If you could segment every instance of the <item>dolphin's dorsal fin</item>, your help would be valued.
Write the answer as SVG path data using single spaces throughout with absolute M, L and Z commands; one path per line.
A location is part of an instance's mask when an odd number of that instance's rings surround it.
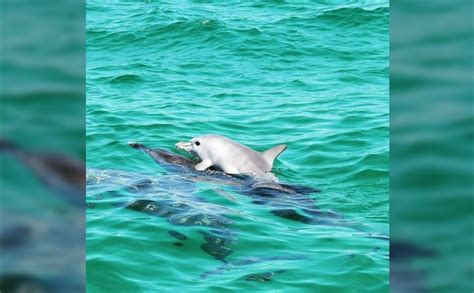
M 262 151 L 262 155 L 267 162 L 271 165 L 273 165 L 274 160 L 288 147 L 285 145 L 279 145 L 277 146 L 276 146 L 263 152 Z

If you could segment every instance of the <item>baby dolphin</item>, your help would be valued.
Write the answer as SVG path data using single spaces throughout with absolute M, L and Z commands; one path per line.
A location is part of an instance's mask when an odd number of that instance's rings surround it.
M 279 145 L 263 152 L 258 152 L 246 146 L 220 135 L 209 134 L 195 137 L 188 142 L 180 142 L 176 144 L 177 148 L 191 153 L 198 156 L 201 162 L 194 167 L 197 171 L 203 171 L 211 167 L 215 168 L 229 174 L 260 174 L 270 172 L 272 169 L 274 161 L 287 147 L 286 145 Z

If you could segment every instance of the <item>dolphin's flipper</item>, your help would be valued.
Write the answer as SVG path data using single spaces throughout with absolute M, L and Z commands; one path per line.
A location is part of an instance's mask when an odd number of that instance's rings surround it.
M 203 171 L 211 167 L 212 166 L 212 162 L 209 160 L 205 160 L 201 162 L 194 167 L 197 171 Z

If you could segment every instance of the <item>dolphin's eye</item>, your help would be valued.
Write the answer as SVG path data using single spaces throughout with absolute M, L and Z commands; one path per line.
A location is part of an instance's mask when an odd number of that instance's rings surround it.
M 197 140 L 195 143 L 196 146 L 199 146 L 200 144 L 199 140 L 198 142 Z

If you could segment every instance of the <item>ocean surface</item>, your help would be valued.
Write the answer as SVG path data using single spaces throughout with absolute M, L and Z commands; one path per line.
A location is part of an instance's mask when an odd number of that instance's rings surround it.
M 228 292 L 387 292 L 389 284 L 389 1 L 308 1 L 289 3 L 284 1 L 240 2 L 174 1 L 107 1 L 87 0 L 86 40 L 87 134 L 87 292 Z M 241 192 L 239 183 L 216 180 L 213 176 L 196 177 L 168 171 L 142 152 L 127 145 L 132 141 L 178 153 L 173 144 L 206 133 L 221 134 L 260 151 L 284 143 L 289 147 L 276 161 L 273 171 L 282 183 L 310 187 L 321 191 L 302 195 L 270 198 Z M 308 217 L 308 202 L 315 209 L 310 221 L 283 215 L 282 210 L 291 210 Z M 159 213 L 150 212 L 149 203 L 159 207 Z
M 401 1 L 391 7 L 391 54 L 390 165 L 391 186 L 390 209 L 390 242 L 408 242 L 418 248 L 402 255 L 398 261 L 391 257 L 391 290 L 395 283 L 401 292 L 474 292 L 474 218 L 474 109 L 473 105 L 474 89 L 474 41 L 473 2 L 464 0 L 447 3 L 441 0 L 429 1 Z
M 0 12 L 0 33 L 1 37 L 0 54 L 0 268 L 0 292 L 83 292 L 85 288 L 85 219 L 84 210 L 71 205 L 64 199 L 72 195 L 60 188 L 51 188 L 64 184 L 69 170 L 53 167 L 61 167 L 61 156 L 84 166 L 85 160 L 85 7 L 78 1 L 8 1 L 2 1 Z M 80 200 L 84 192 L 78 183 L 73 193 Z M 43 160 L 45 153 L 54 154 L 47 161 Z M 45 178 L 54 179 L 47 182 L 56 184 L 46 184 Z M 17 150 L 26 157 L 16 156 Z M 81 179 L 83 171 L 76 177 Z M 9 150 L 9 143 L 15 151 Z

